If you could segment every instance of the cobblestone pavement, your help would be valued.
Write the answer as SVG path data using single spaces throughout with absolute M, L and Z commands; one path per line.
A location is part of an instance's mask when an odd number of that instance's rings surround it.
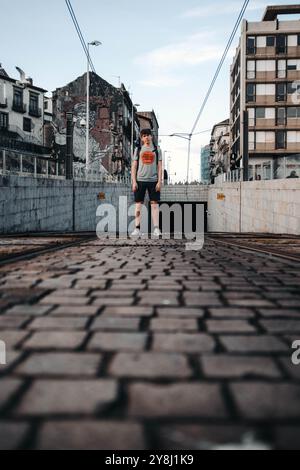
M 7 365 L 0 368 L 0 448 L 69 449 L 200 449 L 252 441 L 277 449 L 300 448 L 300 366 L 292 365 L 292 342 L 300 338 L 300 315 L 299 264 L 248 252 L 207 241 L 202 252 L 186 251 L 184 243 L 179 241 L 106 242 L 97 240 L 54 253 L 41 255 L 31 260 L 0 267 L 0 339 L 7 343 Z

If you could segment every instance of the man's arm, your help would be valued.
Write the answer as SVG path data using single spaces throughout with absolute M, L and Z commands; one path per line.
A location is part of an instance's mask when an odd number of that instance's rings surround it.
M 133 156 L 131 172 L 132 180 L 132 190 L 135 192 L 137 189 L 137 177 L 138 159 L 138 151 L 136 148 Z
M 156 188 L 157 191 L 159 191 L 161 190 L 162 180 L 162 154 L 161 149 L 159 149 L 159 153 L 158 170 L 158 182 Z
M 160 185 L 162 182 L 162 161 L 159 161 L 158 164 L 158 181 Z
M 133 161 L 132 164 L 132 171 L 131 169 L 132 177 L 132 183 L 136 183 L 137 181 L 137 163 L 138 163 L 137 161 Z

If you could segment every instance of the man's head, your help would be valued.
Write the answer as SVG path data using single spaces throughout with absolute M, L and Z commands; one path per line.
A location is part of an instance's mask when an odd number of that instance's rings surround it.
M 145 145 L 149 146 L 152 142 L 153 138 L 151 129 L 143 129 L 140 134 L 141 138 L 142 144 Z

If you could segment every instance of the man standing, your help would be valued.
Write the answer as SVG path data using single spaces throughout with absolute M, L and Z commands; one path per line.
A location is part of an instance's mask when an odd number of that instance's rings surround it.
M 146 193 L 148 190 L 151 206 L 152 217 L 154 229 L 153 233 L 154 237 L 159 237 L 161 234 L 159 227 L 159 206 L 162 176 L 162 154 L 160 148 L 155 146 L 153 140 L 152 131 L 149 129 L 142 130 L 140 135 L 141 139 L 141 145 L 135 151 L 132 166 L 132 187 L 136 204 L 135 217 L 135 223 L 136 227 L 131 236 L 138 238 L 142 236 L 141 227 L 141 207 L 144 202 Z

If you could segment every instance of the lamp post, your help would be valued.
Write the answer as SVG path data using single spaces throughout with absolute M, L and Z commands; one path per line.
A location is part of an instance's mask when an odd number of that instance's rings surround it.
M 198 135 L 212 131 L 210 129 L 208 130 L 204 130 L 197 133 L 192 134 L 190 133 L 174 133 L 170 135 L 166 135 L 165 137 L 175 137 L 183 139 L 188 141 L 188 149 L 187 168 L 187 180 L 186 182 L 187 186 L 189 182 L 190 164 L 191 144 L 192 138 L 193 136 Z
M 134 108 L 136 108 L 140 106 L 140 104 L 134 104 L 132 100 L 132 118 L 131 135 L 131 157 L 133 162 L 134 152 L 134 127 L 135 123 L 134 114 Z
M 86 169 L 88 170 L 90 162 L 89 161 L 89 131 L 90 111 L 90 102 L 89 104 L 90 98 L 90 74 L 89 76 L 90 70 L 90 55 L 89 51 L 90 45 L 95 46 L 99 46 L 102 44 L 100 41 L 94 40 L 96 41 L 90 42 L 87 45 L 88 54 L 87 55 L 87 89 L 86 94 L 87 98 L 86 107 Z

